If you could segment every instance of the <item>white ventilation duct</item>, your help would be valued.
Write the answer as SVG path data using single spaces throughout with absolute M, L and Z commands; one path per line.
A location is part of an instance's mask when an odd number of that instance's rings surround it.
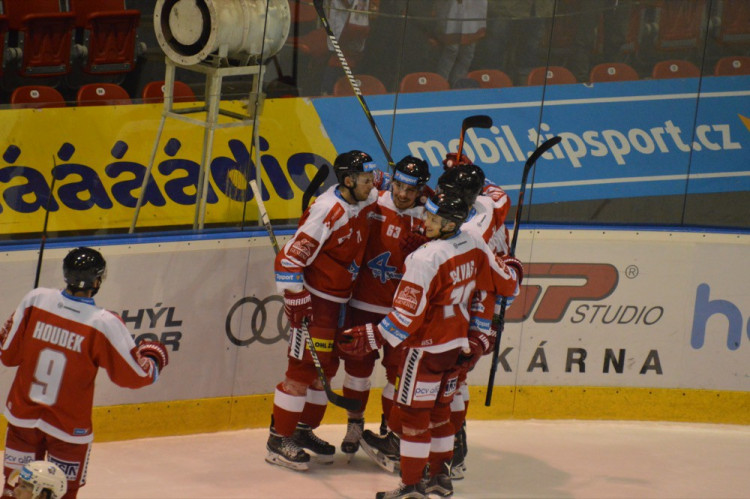
M 168 58 L 182 65 L 196 65 L 214 55 L 231 58 L 247 65 L 263 51 L 263 60 L 271 57 L 282 48 L 288 36 L 290 25 L 290 13 L 288 0 L 157 0 L 154 13 L 154 28 L 158 42 Z M 266 22 L 266 8 L 268 8 L 268 18 Z M 265 44 L 262 38 L 265 28 Z

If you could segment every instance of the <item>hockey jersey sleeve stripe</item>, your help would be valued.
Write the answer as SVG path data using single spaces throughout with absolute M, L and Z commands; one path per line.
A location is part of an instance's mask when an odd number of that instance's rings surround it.
M 409 333 L 399 328 L 386 316 L 379 324 L 378 327 L 382 335 L 386 341 L 393 346 L 396 346 L 410 336 Z
M 470 325 L 470 330 L 475 330 L 487 334 L 489 334 L 491 330 L 491 320 L 479 317 L 473 316 L 472 315 Z

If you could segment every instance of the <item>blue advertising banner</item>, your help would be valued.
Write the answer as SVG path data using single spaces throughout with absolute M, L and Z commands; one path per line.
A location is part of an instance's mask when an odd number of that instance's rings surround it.
M 493 118 L 493 128 L 467 131 L 463 151 L 485 170 L 488 178 L 510 191 L 518 190 L 523 164 L 539 142 L 558 134 L 563 141 L 539 160 L 534 173 L 534 203 L 541 203 L 636 197 L 750 191 L 750 76 L 658 80 L 494 89 L 477 89 L 364 97 L 386 142 L 392 137 L 391 154 L 395 160 L 410 154 L 426 159 L 433 169 L 433 185 L 441 170 L 441 161 L 446 152 L 457 150 L 462 120 L 470 115 L 485 114 Z M 369 153 L 385 168 L 386 160 L 355 97 L 315 98 L 314 105 L 337 152 L 360 148 Z

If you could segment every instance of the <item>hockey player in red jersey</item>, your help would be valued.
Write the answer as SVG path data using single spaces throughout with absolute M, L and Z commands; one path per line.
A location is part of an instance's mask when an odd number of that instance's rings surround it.
M 453 449 L 454 431 L 450 419 L 450 402 L 456 389 L 460 368 L 458 360 L 462 350 L 468 347 L 469 309 L 475 289 L 509 296 L 514 293 L 523 271 L 521 263 L 513 257 L 497 261 L 485 242 L 458 230 L 469 214 L 468 206 L 459 196 L 449 193 L 438 193 L 425 204 L 425 234 L 433 240 L 422 246 L 407 257 L 404 274 L 393 301 L 393 309 L 378 325 L 368 324 L 341 332 L 339 348 L 349 355 L 366 355 L 387 343 L 406 350 L 399 368 L 399 382 L 388 424 L 401 436 L 400 445 L 401 482 L 396 490 L 378 493 L 375 497 L 383 499 L 412 497 L 419 498 L 431 493 L 447 496 L 452 493 L 449 465 Z M 423 471 L 429 462 L 430 480 L 422 481 Z
M 17 367 L 6 405 L 5 414 L 8 421 L 4 458 L 5 496 L 14 497 L 8 480 L 12 472 L 19 469 L 26 463 L 45 459 L 61 468 L 67 478 L 67 491 L 63 497 L 67 499 L 76 498 L 79 487 L 84 486 L 90 445 L 93 439 L 92 412 L 95 379 L 99 368 L 105 369 L 113 382 L 122 387 L 137 388 L 153 384 L 168 362 L 168 354 L 165 346 L 159 342 L 145 341 L 136 346 L 129 332 L 119 316 L 95 305 L 94 298 L 105 277 L 106 263 L 101 254 L 92 248 L 80 247 L 69 252 L 63 263 L 63 274 L 67 286 L 64 290 L 45 288 L 34 289 L 25 296 L 0 332 L 0 360 L 5 366 Z
M 379 323 L 391 309 L 394 294 L 401 278 L 405 257 L 417 246 L 427 240 L 422 234 L 424 207 L 418 202 L 423 188 L 430 179 L 429 165 L 423 160 L 412 156 L 406 156 L 396 163 L 389 190 L 380 190 L 374 212 L 370 216 L 370 231 L 361 268 L 347 312 L 347 327 L 368 323 Z M 349 414 L 347 430 L 340 449 L 351 457 L 359 448 L 364 425 L 364 414 L 371 386 L 370 379 L 378 354 L 373 352 L 367 356 L 360 358 L 343 355 L 345 374 L 343 389 L 344 396 L 361 401 L 361 411 Z M 386 368 L 387 385 L 384 389 L 382 398 L 383 414 L 387 416 L 391 405 L 397 365 L 392 350 L 386 346 L 383 353 L 383 364 Z
M 330 379 L 336 374 L 339 362 L 334 346 L 336 331 L 344 325 L 341 321 L 363 258 L 369 228 L 368 217 L 377 203 L 377 192 L 373 187 L 373 172 L 377 167 L 369 155 L 359 150 L 338 154 L 333 166 L 339 183 L 320 195 L 303 215 L 296 232 L 277 255 L 275 265 L 277 289 L 284 296 L 286 316 L 290 324 L 288 362 L 284 380 L 277 385 L 274 396 L 274 405 L 266 458 L 267 462 L 299 471 L 308 469 L 309 455 L 304 449 L 313 451 L 323 463 L 332 463 L 336 448 L 313 434 L 324 416 L 328 400 L 306 345 L 305 324 L 313 341 L 326 376 Z

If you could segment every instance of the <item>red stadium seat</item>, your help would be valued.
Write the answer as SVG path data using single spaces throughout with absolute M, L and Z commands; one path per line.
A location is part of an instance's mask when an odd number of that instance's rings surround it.
M 65 107 L 66 103 L 62 95 L 53 87 L 41 85 L 32 85 L 28 86 L 21 86 L 14 89 L 10 98 L 10 103 L 12 108 L 50 108 Z
M 589 79 L 591 83 L 600 82 L 629 81 L 640 79 L 639 78 L 638 74 L 629 64 L 623 63 L 610 62 L 608 63 L 602 63 L 594 66 L 591 70 Z
M 702 30 L 705 26 L 706 12 L 706 0 L 661 0 L 657 3 L 656 12 L 657 17 L 655 46 L 656 50 L 681 50 L 699 47 L 703 42 Z
M 15 45 L 5 48 L 11 55 L 10 59 L 20 61 L 19 74 L 23 76 L 57 76 L 69 73 L 71 69 L 70 56 L 74 25 L 74 14 L 67 12 L 61 12 L 58 0 L 15 0 L 4 2 L 9 30 L 16 33 Z
M 383 83 L 376 77 L 369 75 L 355 75 L 354 77 L 358 84 L 363 95 L 378 95 L 386 93 L 386 89 Z M 349 82 L 347 77 L 341 77 L 334 86 L 333 93 L 334 96 L 351 96 L 355 94 Z
M 574 75 L 567 68 L 560 66 L 551 66 L 547 67 L 538 67 L 531 70 L 527 78 L 527 86 L 537 86 L 544 85 L 546 80 L 546 85 L 563 84 L 571 84 L 578 83 Z
M 715 38 L 717 42 L 725 46 L 732 45 L 750 45 L 750 2 L 747 0 L 724 0 L 717 5 L 721 10 L 718 19 L 718 25 L 715 32 Z
M 110 83 L 93 83 L 86 84 L 79 88 L 77 95 L 77 102 L 79 106 L 115 105 L 130 104 L 131 100 L 126 90 L 118 85 Z
M 82 69 L 87 73 L 98 74 L 108 74 L 125 73 L 133 70 L 135 66 L 136 55 L 136 36 L 141 14 L 138 10 L 125 10 L 124 0 L 70 0 L 70 5 L 76 19 L 75 24 L 82 52 L 87 55 Z
M 482 69 L 478 70 L 475 70 L 468 73 L 467 77 L 478 82 L 481 88 L 501 88 L 512 87 L 513 83 L 510 77 L 502 71 L 494 69 Z
M 750 56 L 730 56 L 728 57 L 724 57 L 718 60 L 713 71 L 715 76 L 727 76 L 750 75 Z
M 400 82 L 399 91 L 403 93 L 412 93 L 450 90 L 450 84 L 446 79 L 437 73 L 427 72 L 416 72 L 405 75 Z
M 656 79 L 685 78 L 700 77 L 700 71 L 698 67 L 689 61 L 681 60 L 664 60 L 656 63 L 653 68 L 652 77 Z
M 153 81 L 146 84 L 142 91 L 142 98 L 144 103 L 159 103 L 164 101 L 165 81 Z M 196 98 L 194 93 L 190 86 L 189 86 L 183 82 L 175 80 L 174 82 L 173 97 L 173 102 L 195 102 Z

